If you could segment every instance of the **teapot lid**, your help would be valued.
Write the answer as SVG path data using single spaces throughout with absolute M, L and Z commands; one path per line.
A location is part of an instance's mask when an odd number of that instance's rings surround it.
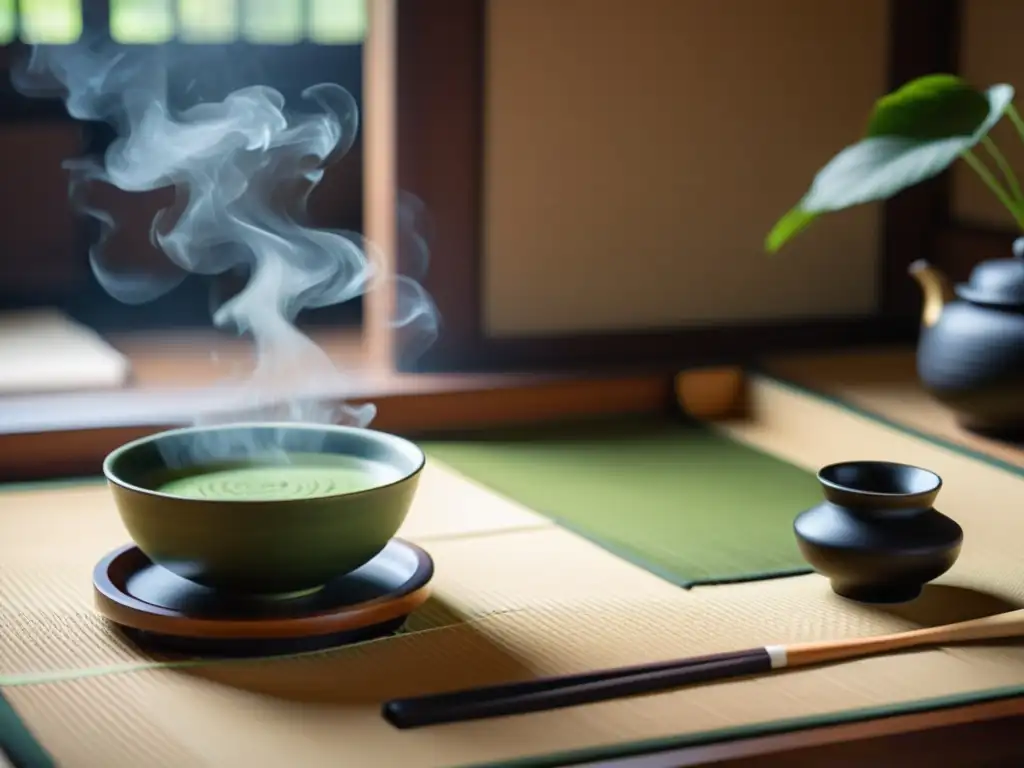
M 1013 245 L 1013 258 L 991 260 L 978 264 L 973 270 L 967 283 L 956 287 L 956 294 L 965 300 L 977 303 L 999 306 L 1024 307 L 1024 237 L 1016 239 Z

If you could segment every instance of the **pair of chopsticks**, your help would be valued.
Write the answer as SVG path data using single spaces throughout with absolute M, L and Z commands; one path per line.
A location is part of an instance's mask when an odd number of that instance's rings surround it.
M 744 650 L 571 675 L 540 678 L 528 681 L 388 701 L 382 707 L 383 718 L 400 729 L 536 712 L 668 691 L 692 684 L 772 672 L 782 669 L 850 659 L 918 647 L 1024 636 L 1024 609 L 947 625 L 872 637 L 833 641 L 766 646 Z

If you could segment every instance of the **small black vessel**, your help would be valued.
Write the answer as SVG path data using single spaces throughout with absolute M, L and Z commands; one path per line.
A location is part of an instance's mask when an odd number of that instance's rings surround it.
M 917 351 L 918 376 L 925 389 L 954 413 L 959 423 L 968 430 L 1008 438 L 1017 438 L 1024 433 L 1024 237 L 1013 243 L 1013 257 L 982 262 L 975 267 L 967 283 L 953 286 L 945 274 L 921 259 L 910 266 L 910 271 L 924 292 L 922 326 Z
M 833 590 L 841 596 L 864 602 L 905 602 L 917 597 L 923 586 L 949 570 L 959 557 L 964 533 L 955 521 L 935 510 L 933 506 L 942 484 L 941 477 L 928 470 L 904 464 L 879 461 L 851 461 L 824 466 L 817 475 L 825 496 L 824 502 L 798 515 L 794 522 L 794 531 L 802 554 L 814 569 L 830 579 Z

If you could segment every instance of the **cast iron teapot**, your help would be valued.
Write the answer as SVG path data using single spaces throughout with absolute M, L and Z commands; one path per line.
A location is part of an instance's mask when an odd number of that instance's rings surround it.
M 1014 257 L 983 262 L 975 267 L 967 283 L 952 286 L 946 275 L 925 261 L 918 261 L 911 265 L 910 272 L 920 285 L 924 295 L 922 326 L 917 353 L 918 376 L 929 393 L 953 411 L 962 426 L 973 431 L 1016 435 L 1024 433 L 1024 240 L 1023 236 L 1013 243 Z

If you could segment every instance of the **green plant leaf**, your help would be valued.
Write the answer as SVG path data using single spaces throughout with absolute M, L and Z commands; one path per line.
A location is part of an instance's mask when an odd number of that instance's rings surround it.
M 939 141 L 922 142 L 899 137 L 876 137 L 864 140 L 840 152 L 815 178 L 809 191 L 799 205 L 804 211 L 818 213 L 835 211 L 874 201 L 886 199 L 906 188 L 937 175 L 954 162 L 968 146 L 963 139 L 947 139 Z
M 984 118 L 978 123 L 972 108 L 962 107 L 968 100 L 961 94 L 950 97 L 949 92 L 955 86 L 936 76 L 936 80 L 918 85 L 916 106 L 908 95 L 904 101 L 894 100 L 883 110 L 877 109 L 869 129 L 875 133 L 844 149 L 819 171 L 803 199 L 774 226 L 766 242 L 769 251 L 774 252 L 810 225 L 818 215 L 888 198 L 908 188 L 939 174 L 980 141 L 1002 117 L 1015 95 L 1011 85 L 997 85 L 980 94 L 986 104 Z M 924 136 L 929 130 L 915 126 L 925 113 L 940 111 L 935 103 L 956 101 L 964 111 L 956 121 L 947 115 L 944 130 L 962 130 L 969 120 L 975 123 L 973 130 L 967 134 Z M 934 104 L 921 106 L 939 92 L 946 94 L 934 97 Z
M 876 104 L 867 128 L 866 137 L 889 136 L 925 140 L 935 140 L 972 135 L 989 118 L 990 104 L 986 95 L 972 87 L 960 78 L 952 75 L 937 74 L 916 79 L 880 99 Z
M 987 115 L 970 135 L 927 139 L 892 135 L 872 136 L 843 150 L 818 173 L 799 207 L 805 211 L 819 213 L 844 209 L 855 205 L 886 199 L 905 189 L 937 175 L 947 168 L 964 152 L 975 146 L 1001 118 L 1013 97 L 1014 91 L 1010 85 L 999 85 L 986 91 Z
M 789 240 L 805 229 L 817 218 L 819 214 L 805 211 L 798 205 L 785 214 L 774 226 L 766 239 L 766 248 L 768 252 L 775 253 Z

